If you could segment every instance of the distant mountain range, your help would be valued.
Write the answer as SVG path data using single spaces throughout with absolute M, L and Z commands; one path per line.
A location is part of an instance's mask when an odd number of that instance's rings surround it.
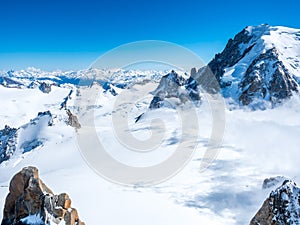
M 206 66 L 197 70 L 193 68 L 189 75 L 175 72 L 176 76 L 170 76 L 175 73 L 168 71 L 157 71 L 153 70 L 149 71 L 135 70 L 110 70 L 91 68 L 86 70 L 74 71 L 60 71 L 46 72 L 31 67 L 26 70 L 2 72 L 0 79 L 0 84 L 9 87 L 23 87 L 32 88 L 45 82 L 56 85 L 68 84 L 81 85 L 89 85 L 95 81 L 99 83 L 104 87 L 110 84 L 120 88 L 125 88 L 139 82 L 147 82 L 147 80 L 158 82 L 162 79 L 174 77 L 174 82 L 164 83 L 165 89 L 160 86 L 160 90 L 155 92 L 157 97 L 155 101 L 161 101 L 166 97 L 182 97 L 181 93 L 169 93 L 171 88 L 173 92 L 178 92 L 174 88 L 176 85 L 181 91 L 184 86 L 192 100 L 199 100 L 199 92 L 208 88 L 208 82 L 214 75 L 218 83 L 219 87 L 214 87 L 207 91 L 215 90 L 221 92 L 225 98 L 231 99 L 236 103 L 240 105 L 248 105 L 254 108 L 259 107 L 265 103 L 269 103 L 273 106 L 299 92 L 300 76 L 300 29 L 296 29 L 277 26 L 261 25 L 254 27 L 249 26 L 245 28 L 232 39 L 230 39 L 222 52 L 217 54 Z M 156 104 L 156 108 L 164 104 Z

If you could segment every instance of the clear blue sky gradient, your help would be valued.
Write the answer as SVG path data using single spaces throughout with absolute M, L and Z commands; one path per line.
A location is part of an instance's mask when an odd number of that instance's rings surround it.
M 0 5 L 0 70 L 17 69 L 33 66 L 48 70 L 57 69 L 78 69 L 88 67 L 98 56 L 119 45 L 134 41 L 145 40 L 161 40 L 173 42 L 186 47 L 197 53 L 207 63 L 216 53 L 221 51 L 231 37 L 248 25 L 258 25 L 264 23 L 300 28 L 300 1 L 264 1 L 260 0 L 244 1 L 225 1 L 217 0 L 211 1 L 187 0 L 183 1 L 155 0 L 150 1 L 136 0 L 117 1 L 109 0 L 87 0 L 83 1 L 73 0 L 1 0 Z

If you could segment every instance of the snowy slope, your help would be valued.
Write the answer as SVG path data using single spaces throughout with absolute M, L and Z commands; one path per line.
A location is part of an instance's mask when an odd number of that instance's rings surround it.
M 23 154 L 39 147 L 42 147 L 47 139 L 47 135 L 44 131 L 47 126 L 53 126 L 53 120 L 52 115 L 50 111 L 44 112 L 39 112 L 36 118 L 32 119 L 29 123 L 23 125 L 17 129 L 16 128 L 12 128 L 6 125 L 4 129 L 0 131 L 1 136 L 0 149 L 0 164 L 7 160 L 11 159 L 12 157 L 19 158 Z
M 74 108 L 74 100 L 81 97 L 75 93 L 83 92 L 89 88 L 97 88 L 100 94 L 96 105 L 92 104 L 87 109 L 97 109 L 95 113 L 95 120 L 100 141 L 110 149 L 109 153 L 119 160 L 137 166 L 155 164 L 169 157 L 180 140 L 180 122 L 175 108 L 162 108 L 149 112 L 138 124 L 134 123 L 134 118 L 147 109 L 153 96 L 150 94 L 143 99 L 135 100 L 135 105 L 129 113 L 131 118 L 130 123 L 131 132 L 138 137 L 147 137 L 150 119 L 159 117 L 166 122 L 167 132 L 162 144 L 158 150 L 148 155 L 125 151 L 115 137 L 111 124 L 111 110 L 115 100 L 119 97 L 112 94 L 99 85 L 95 84 L 90 87 L 76 87 L 69 85 L 59 87 L 55 86 L 49 94 L 42 93 L 37 87 L 33 89 L 4 88 L 0 86 L 2 108 L 7 109 L 1 111 L 1 129 L 6 125 L 14 127 L 20 127 L 36 117 L 38 112 L 50 110 L 54 118 L 53 126 L 43 126 L 43 130 L 35 131 L 47 139 L 41 147 L 4 162 L 0 166 L 0 205 L 4 205 L 4 198 L 8 192 L 8 183 L 13 175 L 25 166 L 32 165 L 39 167 L 42 179 L 56 192 L 67 192 L 71 197 L 83 220 L 88 224 L 126 224 L 130 225 L 151 224 L 171 225 L 194 224 L 248 224 L 272 188 L 261 190 L 262 181 L 267 177 L 283 175 L 299 180 L 298 145 L 298 136 L 300 135 L 299 100 L 295 97 L 282 106 L 272 110 L 250 112 L 242 110 L 226 111 L 227 126 L 223 144 L 217 158 L 209 168 L 203 172 L 198 171 L 211 130 L 212 121 L 209 103 L 204 99 L 201 107 L 197 109 L 200 128 L 198 149 L 192 159 L 184 169 L 169 181 L 158 185 L 146 188 L 138 187 L 126 187 L 111 183 L 94 173 L 86 164 L 82 157 L 77 145 L 75 129 L 65 123 L 66 114 L 64 109 L 60 110 L 61 104 L 73 88 L 72 98 L 68 100 L 67 107 L 75 113 L 78 108 Z M 118 93 L 123 90 L 114 87 Z
M 24 108 L 28 102 L 25 97 L 30 98 L 30 103 L 40 110 L 47 106 L 57 118 L 52 126 L 45 126 L 48 140 L 43 147 L 32 151 L 11 159 L 0 165 L 1 206 L 4 204 L 4 197 L 7 193 L 7 185 L 12 175 L 26 165 L 34 165 L 38 167 L 45 182 L 51 186 L 55 191 L 65 191 L 69 193 L 73 200 L 75 205 L 87 224 L 117 224 L 121 222 L 124 224 L 139 224 L 143 223 L 168 224 L 181 224 L 185 222 L 192 224 L 196 224 L 205 221 L 210 221 L 210 219 L 199 215 L 195 209 L 181 206 L 176 204 L 166 196 L 161 197 L 157 195 L 153 191 L 142 193 L 138 190 L 115 185 L 110 183 L 93 173 L 89 167 L 87 167 L 79 152 L 76 145 L 75 130 L 67 125 L 64 121 L 58 118 L 63 118 L 63 111 L 58 110 L 63 96 L 67 95 L 69 89 L 61 88 L 57 88 L 66 94 L 61 96 L 59 92 L 51 92 L 52 94 L 48 95 L 38 91 L 33 95 L 30 93 L 34 90 L 28 89 L 22 90 L 23 96 L 18 105 L 24 104 Z M 108 93 L 102 93 L 101 100 L 104 110 L 98 112 L 107 114 L 107 108 L 110 107 L 113 96 Z M 6 119 L 5 124 L 13 124 L 13 118 L 19 116 L 19 111 L 14 111 L 14 107 L 7 108 Z M 1 92 L 14 98 L 18 97 L 17 89 L 7 88 Z M 101 129 L 105 132 L 110 129 L 110 123 L 106 123 L 106 126 Z M 58 104 L 48 105 L 50 99 Z M 220 219 L 215 219 L 217 224 L 221 224 Z M 26 120 L 27 115 L 23 115 L 23 120 Z M 102 115 L 100 119 L 108 120 Z M 7 102 L 11 101 L 8 97 Z M 107 139 L 108 143 L 111 138 Z

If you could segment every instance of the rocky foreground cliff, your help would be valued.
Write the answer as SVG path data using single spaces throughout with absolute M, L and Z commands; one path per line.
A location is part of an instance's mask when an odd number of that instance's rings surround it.
M 274 191 L 272 191 L 268 198 L 264 202 L 262 206 L 252 220 L 251 219 L 250 225 L 295 225 L 300 224 L 300 188 L 296 186 L 296 183 L 290 180 L 285 180 L 281 186 Z
M 71 200 L 68 194 L 64 193 L 56 195 L 43 182 L 40 178 L 38 173 L 38 169 L 30 166 L 24 168 L 12 178 L 9 187 L 9 193 L 6 198 L 1 225 L 49 225 L 51 224 L 80 225 L 86 224 L 80 220 L 76 209 L 71 206 Z

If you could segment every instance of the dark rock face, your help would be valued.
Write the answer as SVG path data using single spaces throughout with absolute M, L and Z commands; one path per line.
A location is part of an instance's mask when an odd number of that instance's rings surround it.
M 12 128 L 6 125 L 4 129 L 0 130 L 0 163 L 9 159 L 14 153 L 16 149 L 17 130 L 16 128 Z
M 281 61 L 278 60 L 278 54 L 277 49 L 273 48 L 268 50 L 264 53 L 258 56 L 251 64 L 248 68 L 245 74 L 243 79 L 239 85 L 242 91 L 239 99 L 243 105 L 248 105 L 253 101 L 255 97 L 264 99 L 275 103 L 279 102 L 283 99 L 287 98 L 291 96 L 293 92 L 298 92 L 297 84 L 290 74 Z
M 215 55 L 214 59 L 208 64 L 208 66 L 216 77 L 216 79 L 220 82 L 221 82 L 221 78 L 223 75 L 225 71 L 223 70 L 227 67 L 230 67 L 234 65 L 245 55 L 253 48 L 253 45 L 249 48 L 244 51 L 245 52 L 240 52 L 239 44 L 245 43 L 243 44 L 249 43 L 252 37 L 248 34 L 250 33 L 245 29 L 244 29 L 233 38 L 235 39 L 229 39 L 229 40 L 224 50 L 220 53 Z
M 300 188 L 296 186 L 294 182 L 290 180 L 285 180 L 282 185 L 274 191 L 272 191 L 270 195 L 264 202 L 260 209 L 251 221 L 249 225 L 290 225 L 299 224 L 300 220 Z
M 192 80 L 190 80 L 194 78 L 191 78 L 187 80 L 174 71 L 172 70 L 170 73 L 162 77 L 158 86 L 155 91 L 151 92 L 154 96 L 150 104 L 149 109 L 156 109 L 162 107 L 164 104 L 164 99 L 167 98 L 177 98 L 183 103 L 189 100 L 190 99 L 194 101 L 201 101 L 200 94 L 198 91 L 198 86 L 193 84 Z M 190 72 L 195 73 L 196 69 L 195 68 Z
M 63 109 L 65 109 L 66 111 L 67 107 L 68 100 L 72 98 L 71 96 L 73 92 L 73 90 L 70 90 L 69 94 L 66 96 L 60 106 L 60 110 Z
M 189 92 L 189 97 L 190 97 L 192 101 L 199 101 L 201 100 L 200 93 L 199 89 L 198 84 L 191 76 L 187 81 L 185 86 L 186 88 Z
M 68 117 L 66 121 L 67 125 L 71 126 L 77 129 L 81 128 L 81 126 L 76 115 L 73 114 L 67 107 L 68 100 L 72 98 L 71 96 L 73 92 L 73 90 L 70 90 L 69 94 L 66 96 L 60 106 L 60 110 L 64 109 Z
M 114 90 L 109 82 L 105 82 L 102 86 L 104 90 L 105 94 L 107 92 L 109 92 L 114 96 L 118 95 L 116 94 L 118 93 Z
M 150 104 L 149 109 L 154 109 L 161 108 L 163 105 L 163 101 L 164 99 L 158 96 L 154 96 Z
M 184 103 L 188 101 L 192 101 L 193 103 L 197 105 L 200 103 L 201 99 L 200 94 L 200 90 L 197 81 L 191 76 L 187 80 L 181 76 L 173 70 L 171 72 L 161 78 L 160 82 L 157 88 L 152 92 L 151 92 L 154 96 L 151 102 L 150 101 L 149 109 L 152 110 L 160 108 L 164 106 L 165 100 L 167 98 L 176 98 L 180 100 L 180 103 Z M 135 118 L 135 123 L 142 119 L 145 113 L 143 113 Z M 191 74 L 198 74 L 195 68 L 191 69 Z
M 184 85 L 186 81 L 185 80 L 185 79 L 173 70 L 170 73 L 162 77 L 158 86 L 156 90 L 152 92 L 157 96 L 168 97 L 177 97 L 178 89 L 180 87 Z
M 48 84 L 44 82 L 42 82 L 39 87 L 39 88 L 43 93 L 47 93 L 47 94 L 51 92 L 51 84 Z
M 201 68 L 196 72 L 192 72 L 191 70 L 191 75 L 187 81 L 187 82 L 186 86 L 188 90 L 199 94 L 200 92 L 200 88 L 204 91 L 211 94 L 215 94 L 220 92 L 220 85 L 215 75 L 209 66 L 205 66 Z
M 71 208 L 71 201 L 69 197 L 66 193 L 55 195 L 53 193 L 43 182 L 39 177 L 38 169 L 34 167 L 25 167 L 11 179 L 9 189 L 9 193 L 6 198 L 1 225 L 15 225 L 24 224 L 31 225 L 29 221 L 30 216 L 34 216 L 38 217 L 41 225 L 47 225 L 51 222 L 57 224 L 64 220 L 66 225 L 85 225 L 80 220 L 76 209 Z

